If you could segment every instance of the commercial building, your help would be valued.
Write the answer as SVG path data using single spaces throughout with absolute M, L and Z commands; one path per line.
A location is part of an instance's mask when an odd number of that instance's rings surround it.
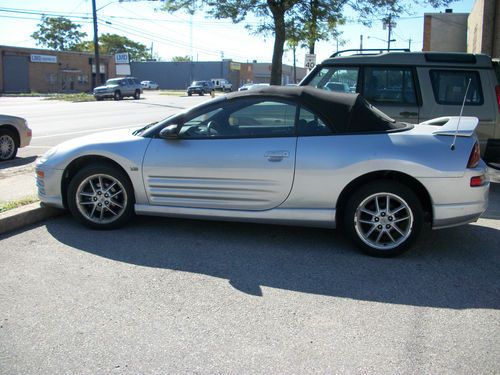
M 443 13 L 426 13 L 424 16 L 424 32 L 423 51 L 463 52 L 474 53 L 481 53 L 486 54 L 493 58 L 500 59 L 500 0 L 476 0 L 470 13 L 453 13 L 452 9 L 448 9 Z
M 6 46 L 0 46 L 0 92 L 5 93 L 39 92 L 43 93 L 58 92 L 66 93 L 91 91 L 94 86 L 95 76 L 94 55 L 90 53 L 74 52 L 67 52 L 30 48 L 22 48 Z M 100 83 L 116 76 L 116 68 L 114 55 L 100 55 Z
M 474 4 L 471 12 L 468 18 L 468 27 L 467 52 L 472 53 L 483 53 L 495 58 L 500 58 L 500 0 L 476 0 Z
M 233 90 L 246 83 L 270 83 L 271 64 L 267 63 L 241 63 L 230 60 L 224 60 L 216 62 L 130 62 L 131 75 L 141 80 L 149 80 L 156 81 L 159 85 L 161 89 L 185 89 L 194 80 L 209 80 L 215 78 L 225 78 L 233 84 Z M 288 65 L 283 65 L 282 84 L 293 83 L 293 67 Z M 297 80 L 300 81 L 307 73 L 307 69 L 297 67 Z
M 451 9 L 447 9 L 445 13 L 424 13 L 424 30 L 423 51 L 467 52 L 467 27 L 468 13 L 453 13 Z

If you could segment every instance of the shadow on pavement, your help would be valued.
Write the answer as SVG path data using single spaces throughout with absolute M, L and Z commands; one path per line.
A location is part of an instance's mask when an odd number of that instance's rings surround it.
M 32 163 L 36 160 L 37 156 L 30 156 L 28 157 L 17 157 L 12 160 L 6 161 L 0 163 L 0 170 L 15 167 L 25 166 Z
M 490 189 L 488 207 L 487 211 L 480 217 L 490 219 L 500 219 L 500 183 L 490 183 Z
M 337 231 L 318 229 L 145 217 L 138 217 L 124 229 L 112 231 L 92 231 L 81 226 L 67 216 L 47 222 L 47 228 L 53 237 L 70 247 L 106 258 L 135 265 L 203 274 L 225 279 L 235 288 L 244 293 L 261 296 L 263 286 L 300 292 L 385 303 L 442 308 L 464 309 L 471 308 L 500 309 L 500 231 L 477 224 L 438 231 L 425 231 L 413 249 L 399 258 L 389 259 L 378 259 L 361 254 Z

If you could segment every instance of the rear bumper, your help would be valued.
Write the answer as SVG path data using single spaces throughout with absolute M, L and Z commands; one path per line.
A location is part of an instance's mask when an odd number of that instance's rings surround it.
M 473 202 L 450 204 L 433 204 L 433 222 L 432 229 L 439 229 L 457 226 L 477 221 L 482 214 L 486 211 L 488 205 L 489 185 L 489 181 L 484 185 L 473 189 L 478 189 L 476 197 L 480 198 Z

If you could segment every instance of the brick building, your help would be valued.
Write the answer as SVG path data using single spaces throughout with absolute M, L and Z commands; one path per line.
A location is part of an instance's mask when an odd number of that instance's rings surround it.
M 468 27 L 467 52 L 472 53 L 483 53 L 495 58 L 500 58 L 500 0 L 476 0 L 468 19 Z
M 424 30 L 423 51 L 463 52 L 467 52 L 467 27 L 468 13 L 453 13 L 451 9 L 447 9 L 445 13 L 424 13 Z
M 91 53 L 54 51 L 41 49 L 0 46 L 0 92 L 5 93 L 36 92 L 46 93 L 51 92 L 80 92 L 91 91 L 94 84 L 95 76 L 94 55 Z M 116 76 L 116 69 L 114 55 L 101 55 L 100 60 L 100 82 Z

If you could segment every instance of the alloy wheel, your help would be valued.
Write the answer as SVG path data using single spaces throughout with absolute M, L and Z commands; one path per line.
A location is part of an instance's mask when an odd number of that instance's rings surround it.
M 85 218 L 97 224 L 109 224 L 119 219 L 124 212 L 127 206 L 127 194 L 125 188 L 119 180 L 109 175 L 103 174 L 95 174 L 84 179 L 79 185 L 76 192 L 76 201 L 78 209 Z
M 390 250 L 397 247 L 408 239 L 412 232 L 414 217 L 411 209 L 407 202 L 397 195 L 386 192 L 369 195 L 363 200 L 356 209 L 354 220 L 355 229 L 360 239 L 366 244 L 372 248 L 380 250 Z
M 4 134 L 0 136 L 0 159 L 3 160 L 7 160 L 11 158 L 15 150 L 15 142 L 13 138 L 7 134 Z

